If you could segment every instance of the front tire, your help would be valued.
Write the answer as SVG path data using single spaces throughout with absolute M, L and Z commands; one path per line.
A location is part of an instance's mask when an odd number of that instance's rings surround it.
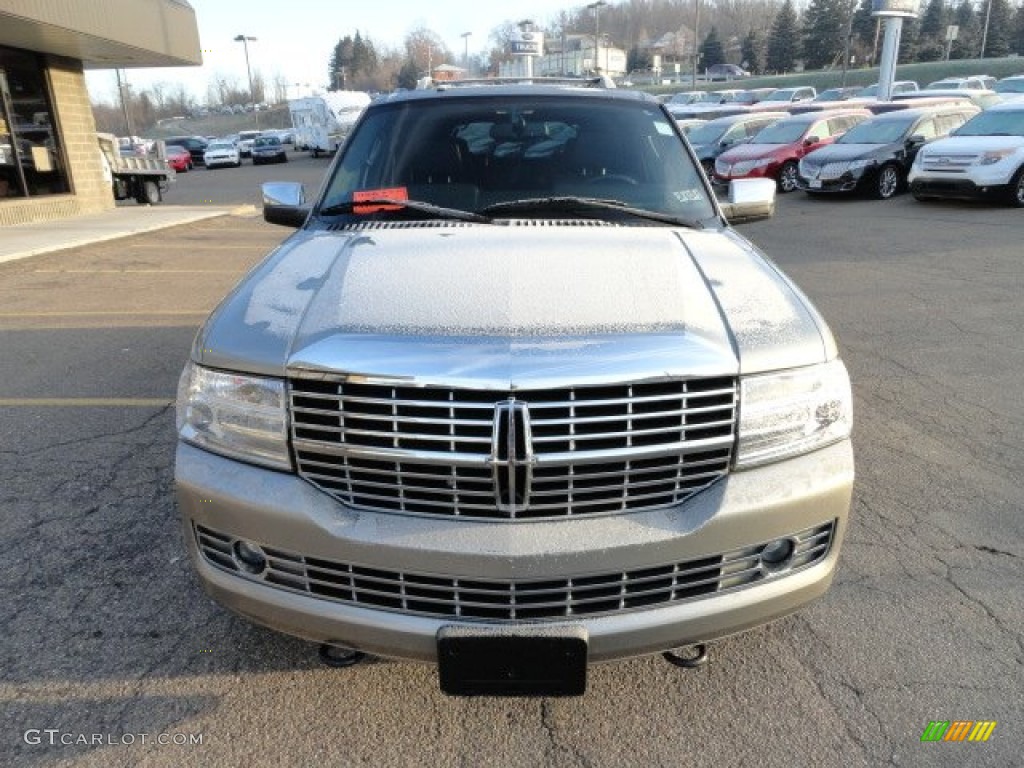
M 1024 207 L 1024 166 L 1022 166 L 1013 177 L 1009 186 L 1008 201 L 1012 206 L 1020 208 Z
M 797 189 L 798 183 L 798 171 L 797 164 L 791 160 L 784 163 L 779 172 L 777 183 L 779 193 L 788 193 Z
M 897 193 L 900 187 L 900 175 L 898 170 L 895 165 L 887 164 L 879 170 L 872 193 L 875 198 L 884 200 L 894 197 Z

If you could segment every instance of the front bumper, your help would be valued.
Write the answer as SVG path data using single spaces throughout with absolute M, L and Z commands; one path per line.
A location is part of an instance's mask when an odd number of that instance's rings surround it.
M 975 165 L 965 170 L 938 172 L 928 169 L 912 168 L 908 178 L 911 192 L 916 195 L 967 199 L 996 198 L 1007 195 L 1016 166 L 1006 161 L 986 166 Z
M 179 443 L 176 466 L 177 492 L 187 546 L 204 588 L 220 603 L 255 622 L 303 638 L 359 649 L 376 655 L 429 662 L 436 661 L 438 630 L 455 624 L 494 628 L 495 633 L 510 625 L 582 626 L 589 639 L 589 661 L 603 661 L 642 655 L 733 634 L 782 617 L 823 594 L 831 582 L 846 525 L 852 490 L 853 460 L 849 440 L 808 455 L 730 475 L 677 507 L 631 514 L 514 522 L 480 521 L 368 512 L 349 509 L 294 475 L 259 469 Z M 691 564 L 721 554 L 742 555 L 766 542 L 828 528 L 831 541 L 814 560 L 788 571 L 762 572 L 742 584 L 723 573 L 710 593 L 617 610 L 537 619 L 496 620 L 430 615 L 414 597 L 421 584 L 444 580 L 454 584 L 500 582 L 515 585 L 583 582 L 599 574 L 645 574 L 671 564 Z M 245 539 L 269 549 L 297 578 L 282 586 L 232 567 L 229 558 L 210 556 L 213 550 L 198 545 L 197 529 L 226 541 Z M 343 569 L 403 583 L 398 604 L 375 596 L 376 605 L 361 604 L 348 590 L 308 591 L 309 570 L 324 567 Z M 629 586 L 623 586 L 623 600 L 628 600 Z
M 822 178 L 809 179 L 799 175 L 797 183 L 799 189 L 813 193 L 847 193 L 856 191 L 865 177 L 864 173 L 853 174 L 853 172 L 848 172 L 837 178 L 821 179 Z

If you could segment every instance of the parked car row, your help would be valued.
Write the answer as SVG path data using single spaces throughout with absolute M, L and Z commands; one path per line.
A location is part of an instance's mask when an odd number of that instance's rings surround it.
M 270 162 L 288 162 L 286 144 L 294 143 L 293 132 L 289 129 L 270 129 L 263 131 L 244 131 L 223 137 L 181 136 L 165 138 L 168 165 L 181 172 L 201 165 L 210 169 L 218 167 L 239 167 L 245 157 L 251 158 L 254 165 Z
M 834 108 L 824 112 L 753 112 L 716 118 L 688 127 L 686 135 L 710 180 L 719 186 L 740 178 L 773 178 L 781 194 L 801 189 L 809 194 L 859 193 L 886 200 L 908 189 L 920 200 L 942 197 L 1001 199 L 1024 208 L 1024 99 L 1014 99 L 982 109 L 973 101 L 938 98 L 903 101 L 897 109 Z
M 881 107 L 878 98 L 881 87 L 878 83 L 865 87 L 856 86 L 831 88 L 819 93 L 811 86 L 795 86 L 773 89 L 725 89 L 710 91 L 688 91 L 675 94 L 663 99 L 675 119 L 711 119 L 745 111 L 785 109 L 789 111 L 819 111 L 843 104 L 852 107 L 863 107 L 878 111 L 887 108 L 907 108 L 898 106 Z M 970 101 L 983 109 L 1001 101 L 1024 96 L 1024 74 L 1004 78 L 998 81 L 989 76 L 975 76 L 959 78 L 948 78 L 930 83 L 923 89 L 914 81 L 895 81 L 890 88 L 890 100 L 894 102 L 910 99 L 957 99 Z

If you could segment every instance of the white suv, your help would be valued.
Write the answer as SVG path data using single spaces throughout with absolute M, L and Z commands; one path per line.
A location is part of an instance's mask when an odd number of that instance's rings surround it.
M 913 196 L 919 200 L 937 197 L 955 197 L 959 198 L 992 197 L 1001 198 L 1018 207 L 1024 207 L 1024 102 L 1015 101 L 993 106 L 972 118 L 948 137 L 929 144 L 917 155 L 908 178 Z

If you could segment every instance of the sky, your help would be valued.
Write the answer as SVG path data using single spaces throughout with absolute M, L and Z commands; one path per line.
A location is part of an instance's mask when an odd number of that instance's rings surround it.
M 222 0 L 188 0 L 195 10 L 204 66 L 126 70 L 127 82 L 139 90 L 156 82 L 183 83 L 198 100 L 205 101 L 208 83 L 216 72 L 234 77 L 243 88 L 247 80 L 244 47 L 232 39 L 241 34 L 258 39 L 248 44 L 252 72 L 261 71 L 268 86 L 279 72 L 289 84 L 300 84 L 290 89 L 290 96 L 308 95 L 310 87 L 325 85 L 327 67 L 334 44 L 347 35 L 354 35 L 357 30 L 379 47 L 398 48 L 409 31 L 423 25 L 438 34 L 455 56 L 462 56 L 467 42 L 461 34 L 471 32 L 468 42 L 470 55 L 489 49 L 488 40 L 491 31 L 504 22 L 531 19 L 542 26 L 554 18 L 560 10 L 584 6 L 586 1 L 521 0 L 511 3 L 496 3 L 483 0 L 340 0 L 245 0 L 244 4 Z M 88 70 L 87 84 L 94 99 L 113 102 L 117 91 L 114 70 Z

